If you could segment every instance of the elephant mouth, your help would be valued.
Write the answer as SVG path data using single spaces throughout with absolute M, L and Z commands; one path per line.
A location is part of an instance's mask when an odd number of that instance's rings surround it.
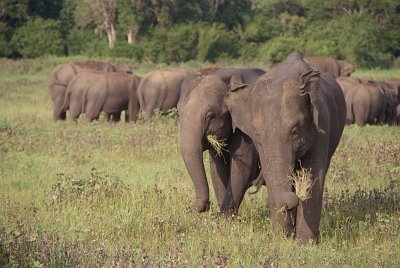
M 218 136 L 214 134 L 210 133 L 206 136 L 209 145 L 216 153 L 218 156 L 222 156 L 224 151 L 227 152 L 228 152 L 227 147 L 228 146 L 227 139 L 225 138 L 218 138 Z

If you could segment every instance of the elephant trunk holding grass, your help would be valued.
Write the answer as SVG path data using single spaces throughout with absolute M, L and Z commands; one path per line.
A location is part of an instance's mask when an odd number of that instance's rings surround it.
M 259 154 L 261 165 L 261 171 L 268 189 L 269 206 L 271 213 L 272 222 L 275 227 L 280 226 L 288 235 L 295 234 L 298 239 L 305 242 L 311 240 L 316 242 L 318 238 L 322 204 L 322 198 L 326 173 L 332 156 L 340 140 L 345 123 L 346 113 L 346 108 L 343 94 L 339 86 L 332 76 L 325 74 L 305 63 L 299 54 L 293 53 L 277 66 L 269 73 L 260 77 L 254 85 L 239 84 L 235 87 L 231 88 L 225 99 L 227 106 L 232 118 L 232 125 L 235 132 L 239 129 L 251 138 Z M 301 201 L 295 193 L 296 186 L 290 178 L 292 174 L 303 168 L 311 174 L 311 195 L 309 199 Z

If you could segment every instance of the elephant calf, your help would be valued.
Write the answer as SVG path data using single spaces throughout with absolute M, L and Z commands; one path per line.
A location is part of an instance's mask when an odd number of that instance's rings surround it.
M 134 75 L 119 73 L 105 73 L 98 72 L 94 73 L 81 73 L 75 76 L 69 84 L 65 94 L 65 99 L 63 107 L 65 112 L 69 108 L 71 119 L 77 119 L 81 113 L 85 113 L 85 117 L 89 122 L 99 118 L 100 112 L 103 111 L 107 114 L 116 114 L 127 109 L 127 121 L 131 121 L 135 122 L 140 107 L 137 95 L 137 90 L 140 78 Z
M 196 198 L 196 210 L 202 212 L 209 209 L 209 189 L 204 166 L 203 151 L 208 150 L 212 182 L 219 207 L 225 201 L 227 210 L 234 209 L 235 203 L 240 203 L 251 179 L 257 177 L 258 165 L 258 156 L 250 139 L 240 131 L 232 132 L 230 116 L 224 98 L 228 91 L 226 84 L 215 75 L 206 75 L 193 74 L 187 77 L 182 85 L 181 97 L 178 103 L 178 111 L 180 119 L 180 146 L 181 154 L 194 186 Z M 225 149 L 219 152 L 212 146 L 207 136 L 213 135 L 216 140 L 222 140 L 228 145 Z M 238 178 L 233 181 L 229 178 Z

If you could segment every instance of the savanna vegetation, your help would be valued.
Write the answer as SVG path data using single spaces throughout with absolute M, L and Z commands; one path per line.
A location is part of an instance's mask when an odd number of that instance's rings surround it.
M 297 51 L 306 56 L 329 56 L 349 61 L 358 68 L 369 68 L 374 67 L 387 68 L 400 65 L 400 27 L 400 5 L 398 0 L 330 0 L 324 1 L 302 0 L 202 0 L 195 1 L 179 0 L 32 0 L 1 0 L 0 5 L 0 57 L 23 58 L 34 58 L 46 55 L 68 56 L 85 55 L 92 57 L 129 57 L 139 62 L 170 63 L 174 62 L 205 61 L 212 62 L 234 59 L 249 61 L 256 59 L 274 63 L 281 61 L 292 51 Z
M 112 124 L 102 120 L 90 124 L 83 121 L 52 122 L 52 104 L 47 92 L 47 78 L 56 64 L 80 58 L 42 58 L 35 60 L 0 60 L 0 267 L 93 267 L 97 266 L 192 267 L 397 267 L 400 262 L 400 128 L 396 126 L 347 126 L 328 173 L 321 226 L 320 245 L 302 245 L 272 230 L 266 205 L 267 195 L 265 187 L 255 195 L 246 194 L 239 217 L 229 218 L 219 216 L 214 195 L 210 212 L 195 213 L 193 188 L 179 152 L 177 119 L 172 112 L 167 116 L 157 116 L 151 121 L 138 120 L 136 125 L 122 123 Z M 399 70 L 358 71 L 352 75 L 383 79 L 400 78 Z M 131 66 L 136 74 L 141 75 L 160 66 L 134 63 L 126 58 L 112 63 Z M 182 68 L 197 67 L 192 64 L 180 64 Z

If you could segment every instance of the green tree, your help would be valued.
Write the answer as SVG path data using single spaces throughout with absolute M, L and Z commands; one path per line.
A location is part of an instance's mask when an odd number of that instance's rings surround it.
M 115 29 L 116 21 L 116 9 L 115 0 L 83 0 L 78 2 L 75 11 L 75 21 L 77 26 L 81 27 L 85 29 L 96 29 L 96 32 L 101 36 L 105 32 L 107 36 L 108 40 L 108 45 L 111 50 L 114 47 L 116 39 L 116 33 Z
M 141 2 L 135 4 L 130 0 L 117 0 L 116 4 L 117 6 L 118 30 L 126 34 L 126 37 L 129 44 L 133 44 L 134 43 L 139 32 L 141 27 L 141 25 L 144 19 L 142 10 L 143 6 Z
M 63 56 L 63 40 L 60 32 L 60 28 L 59 24 L 55 21 L 50 19 L 49 20 L 45 20 L 41 18 L 30 18 L 25 25 L 17 29 L 12 39 L 12 42 L 15 47 L 15 50 L 21 55 L 26 58 L 33 58 L 45 55 L 45 54 Z

